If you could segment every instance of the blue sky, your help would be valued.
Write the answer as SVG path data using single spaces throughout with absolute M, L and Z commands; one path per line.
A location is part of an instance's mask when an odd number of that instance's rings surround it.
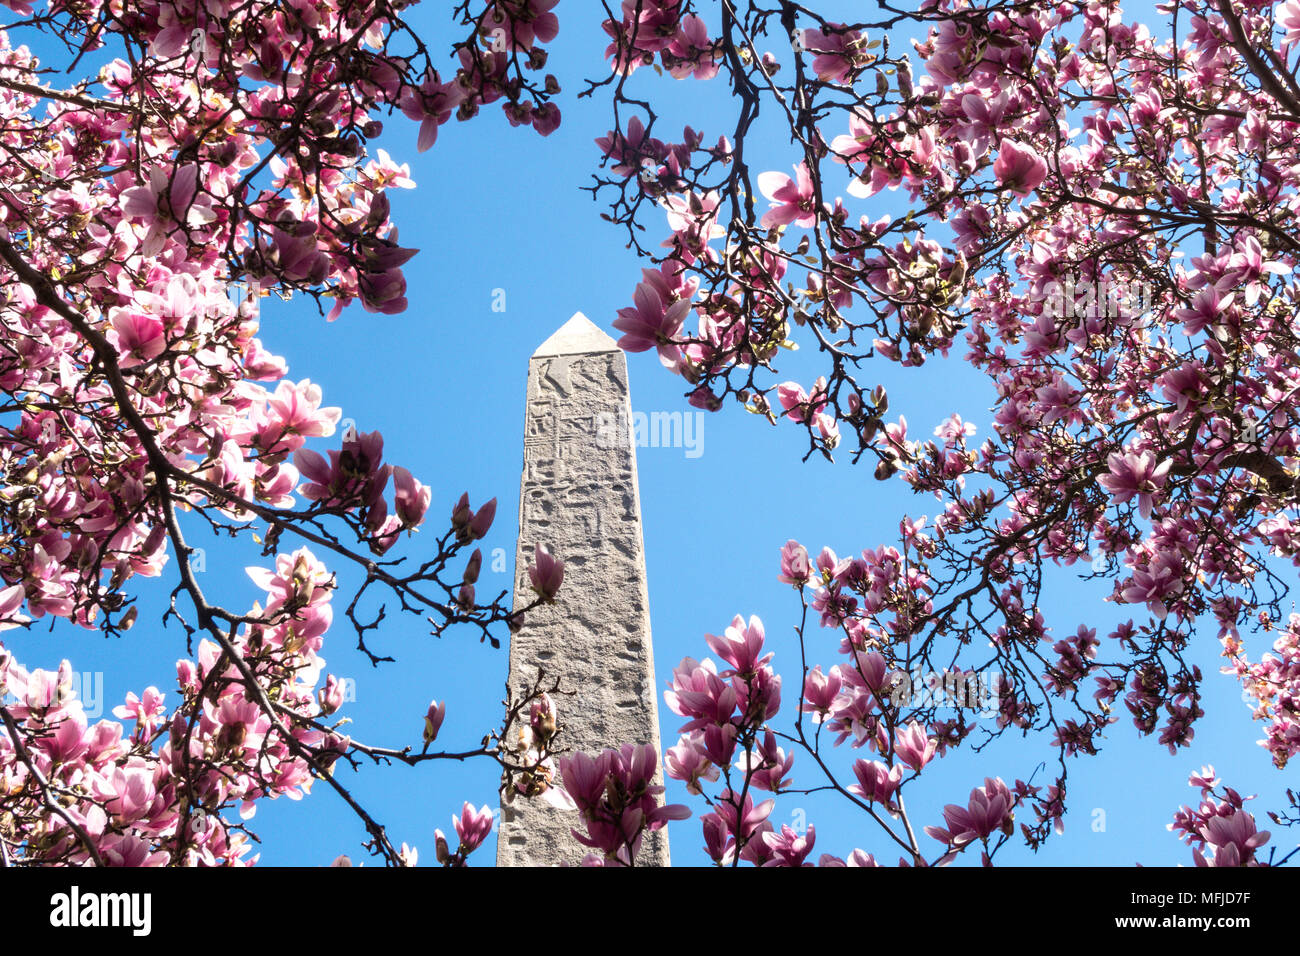
M 602 75 L 605 38 L 587 3 L 560 6 L 561 30 L 547 67 L 562 83 L 563 126 L 547 139 L 509 125 L 494 106 L 473 122 L 444 125 L 435 148 L 417 156 L 414 126 L 395 116 L 373 145 L 410 164 L 416 190 L 390 193 L 403 244 L 422 250 L 406 268 L 411 306 L 403 316 L 371 316 L 355 306 L 329 324 L 305 301 L 264 300 L 262 339 L 289 362 L 291 379 L 311 378 L 361 431 L 383 430 L 386 460 L 405 465 L 434 490 L 429 531 L 440 528 L 463 490 L 474 503 L 498 497 L 497 522 L 486 541 L 480 600 L 511 586 L 528 356 L 576 310 L 609 331 L 617 309 L 628 304 L 642 267 L 583 187 L 600 159 L 592 140 L 610 128 L 607 101 L 574 98 L 583 78 Z M 720 633 L 736 613 L 760 615 L 786 682 L 786 716 L 797 700 L 797 597 L 776 579 L 780 546 L 790 538 L 843 555 L 894 541 L 901 516 L 934 515 L 934 501 L 913 497 L 900 481 L 876 482 L 867 466 L 801 459 L 807 439 L 730 407 L 704 419 L 701 455 L 678 448 L 641 448 L 638 454 L 656 669 L 660 692 L 683 656 L 705 657 L 704 632 Z M 1190 853 L 1165 828 L 1176 808 L 1194 797 L 1186 776 L 1207 762 L 1241 792 L 1262 794 L 1257 807 L 1275 807 L 1286 783 L 1256 741 L 1261 734 L 1232 679 L 1220 676 L 1214 628 L 1202 628 L 1192 654 L 1208 677 L 1195 744 L 1174 757 L 1120 716 L 1100 756 L 1072 762 L 1066 830 L 1035 856 L 1015 842 L 998 858 L 1006 864 L 1190 864 Z M 343 623 L 337 623 L 322 652 L 332 672 L 355 680 L 349 732 L 371 744 L 418 746 L 424 708 L 432 697 L 448 702 L 440 746 L 466 749 L 499 723 L 508 652 L 481 645 L 468 629 L 434 640 L 416 617 L 392 616 L 373 645 L 399 662 L 370 668 Z M 77 671 L 104 672 L 106 710 L 149 683 L 171 691 L 176 659 L 186 655 L 183 632 L 157 626 L 170 580 L 144 582 L 140 621 L 120 642 L 65 626 L 4 635 L 24 665 L 52 667 L 68 656 Z M 396 841 L 415 844 L 432 863 L 434 827 L 446 831 L 462 800 L 496 805 L 497 766 L 484 760 L 338 773 Z M 264 864 L 324 864 L 343 851 L 359 859 L 364 830 L 337 797 L 321 786 L 307 801 L 264 803 L 254 820 Z M 907 796 L 915 827 L 939 823 L 943 803 L 960 801 L 987 776 L 1026 778 L 1047 760 L 1034 782 L 1049 782 L 1055 755 L 1046 739 L 1007 737 L 977 756 L 959 752 L 935 764 Z M 913 436 L 924 436 L 953 411 L 987 431 L 992 395 L 986 381 L 954 360 L 900 376 L 897 366 L 872 370 L 890 387 L 891 413 L 905 413 Z M 788 794 L 779 801 L 772 822 L 815 824 L 818 851 L 844 855 L 857 846 L 894 858 L 871 822 L 834 800 Z M 734 121 L 723 83 L 679 83 L 643 70 L 636 89 L 666 106 L 664 136 L 677 137 L 686 121 L 714 140 Z M 1103 634 L 1124 615 L 1102 600 L 1106 589 L 1078 581 L 1068 569 L 1050 576 L 1043 612 L 1058 637 L 1086 622 Z M 225 606 L 245 606 L 260 596 L 243 572 L 256 550 L 195 538 L 207 551 L 201 584 Z M 690 412 L 676 380 L 649 354 L 628 356 L 634 410 Z M 669 829 L 674 862 L 680 865 L 706 864 L 697 820 L 704 804 L 670 781 L 668 797 L 689 804 L 697 815 Z M 754 169 L 789 169 L 795 153 L 761 126 L 749 152 Z M 435 50 L 452 42 L 440 4 L 412 10 L 412 19 Z M 812 630 L 809 662 L 838 663 L 833 632 Z M 783 376 L 809 382 L 815 357 L 800 353 L 782 367 Z M 659 694 L 663 747 L 674 744 L 679 721 Z M 897 210 L 901 197 L 889 195 L 858 205 L 874 217 Z M 811 763 L 795 757 L 795 786 L 818 785 Z M 425 553 L 418 535 L 401 546 L 417 559 Z M 503 549 L 507 570 L 490 571 L 495 548 Z M 652 216 L 650 240 L 662 239 L 663 219 Z M 504 290 L 505 311 L 492 311 L 496 290 Z M 472 861 L 493 862 L 491 842 Z M 337 567 L 346 596 L 350 572 Z

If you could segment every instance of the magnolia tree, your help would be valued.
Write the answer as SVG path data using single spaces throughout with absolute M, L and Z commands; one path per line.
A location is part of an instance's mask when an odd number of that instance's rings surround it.
M 1118 4 L 928 2 L 912 13 L 881 3 L 873 20 L 838 23 L 794 2 L 731 3 L 692 12 L 673 0 L 627 0 L 607 24 L 615 76 L 588 89 L 612 88 L 615 128 L 599 141 L 607 166 L 592 188 L 639 251 L 646 233 L 665 240 L 617 323 L 625 350 L 656 350 L 663 366 L 686 381 L 691 405 L 714 411 L 728 404 L 807 433 L 807 455 L 843 453 L 920 494 L 932 519 L 903 517 L 898 537 L 844 558 L 790 541 L 780 553 L 780 579 L 797 589 L 801 669 L 782 680 L 771 670 L 760 621 L 738 619 L 708 646 L 723 662 L 683 660 L 667 703 L 688 721 L 666 759 L 669 773 L 709 800 L 703 839 L 718 864 L 811 862 L 815 832 L 775 831 L 760 793 L 786 791 L 796 753 L 818 788 L 833 788 L 872 821 L 877 847 L 908 865 L 929 865 L 975 851 L 986 863 L 1017 834 L 1034 849 L 1062 826 L 1071 758 L 1097 753 L 1099 736 L 1122 715 L 1175 753 L 1193 739 L 1204 676 L 1186 657 L 1198 623 L 1216 627 L 1227 672 L 1241 680 L 1278 769 L 1300 749 L 1300 617 L 1283 608 L 1299 560 L 1300 388 L 1297 259 L 1300 4 L 1165 2 L 1151 26 L 1125 20 Z M 943 811 L 943 826 L 910 820 L 902 795 L 949 751 L 1032 730 L 1048 731 L 1060 758 L 1050 784 L 989 778 Z M 1207 767 L 1190 778 L 1201 799 L 1171 823 L 1201 865 L 1278 864 L 1289 857 L 1232 790 Z M 955 415 L 918 438 L 878 382 L 888 364 L 895 378 L 953 359 L 987 375 L 997 400 L 988 436 Z M 661 129 L 642 66 L 730 86 L 735 122 L 709 131 Z M 1134 616 L 1107 634 L 1080 620 L 1048 620 L 1038 605 L 1047 571 L 1078 564 Z M 755 159 L 754 128 L 779 127 L 793 174 Z M 822 366 L 815 380 L 785 380 L 778 367 L 798 344 Z M 811 660 L 819 627 L 839 636 L 838 662 Z M 945 693 L 916 695 L 906 674 L 941 673 Z M 972 684 L 993 687 L 988 722 L 966 693 Z M 865 754 L 848 765 L 830 758 L 839 743 Z M 1297 823 L 1292 806 L 1269 814 L 1278 826 Z M 783 687 L 793 719 L 777 725 Z M 848 864 L 871 865 L 875 856 L 857 849 Z
M 650 267 L 616 323 L 627 351 L 655 350 L 699 409 L 731 405 L 808 433 L 808 455 L 840 452 L 926 497 L 934 521 L 901 516 L 900 537 L 847 558 L 786 544 L 778 576 L 796 589 L 801 668 L 781 681 L 755 617 L 706 640 L 721 662 L 684 660 L 666 700 L 686 721 L 664 767 L 702 799 L 702 841 L 717 863 L 873 865 L 877 855 L 926 866 L 976 850 L 987 863 L 1017 835 L 1035 849 L 1062 823 L 1068 768 L 1122 712 L 1175 752 L 1192 740 L 1203 674 L 1185 659 L 1197 622 L 1214 623 L 1228 665 L 1250 694 L 1279 768 L 1300 746 L 1300 617 L 1284 615 L 1287 557 L 1297 562 L 1295 259 L 1300 6 L 1168 4 L 1159 27 L 1128 24 L 1113 4 L 926 4 L 916 13 L 881 5 L 872 22 L 839 23 L 798 4 L 630 0 L 601 9 L 610 70 L 578 95 L 609 97 L 614 127 L 593 148 L 594 194 Z M 545 677 L 506 702 L 502 730 L 468 751 L 435 751 L 446 707 L 430 704 L 421 749 L 345 735 L 340 684 L 321 664 L 341 566 L 361 577 L 343 612 L 362 652 L 383 619 L 380 594 L 442 631 L 460 624 L 494 643 L 524 615 L 474 592 L 496 503 L 433 506 L 431 488 L 384 458 L 381 434 L 336 433 L 340 413 L 256 339 L 262 295 L 310 295 L 328 315 L 405 309 L 404 262 L 385 191 L 411 186 L 407 168 L 366 145 L 396 113 L 419 125 L 419 149 L 435 146 L 440 126 L 498 103 L 511 124 L 550 134 L 561 120 L 545 47 L 559 32 L 554 0 L 478 0 L 451 10 L 459 41 L 432 49 L 405 24 L 400 0 L 108 4 L 3 0 L 11 14 L 0 43 L 0 265 L 3 387 L 0 628 L 54 616 L 115 636 L 137 623 L 132 577 L 167 575 L 175 582 L 166 619 L 189 638 L 174 689 L 143 688 L 94 725 L 70 691 L 71 669 L 29 670 L 0 647 L 0 863 L 235 865 L 250 862 L 249 820 L 261 800 L 301 795 L 319 781 L 353 808 L 382 862 L 415 862 L 337 777 L 335 766 L 481 757 L 501 763 L 505 796 L 571 807 L 591 864 L 634 864 L 642 835 L 689 811 L 661 804 L 653 749 L 628 745 L 598 755 L 564 753 L 563 714 Z M 986 778 L 935 821 L 912 821 L 903 797 L 949 751 L 1028 731 L 1050 731 L 1060 759 L 1053 783 Z M 988 437 L 955 415 L 918 441 L 877 380 L 949 359 L 989 375 L 998 399 Z M 1201 799 L 1173 818 L 1198 863 L 1249 864 L 1287 859 L 1238 794 L 1206 768 L 1190 778 Z M 867 848 L 813 857 L 814 835 L 771 826 L 772 795 L 791 792 L 796 755 L 802 791 L 832 789 L 861 811 Z M 261 543 L 266 562 L 249 572 L 266 601 L 233 609 L 199 587 L 185 531 L 201 524 Z M 1048 621 L 1037 607 L 1046 569 L 1080 563 L 1137 616 L 1102 638 L 1086 621 Z M 736 112 L 719 129 L 665 133 L 653 97 L 672 80 L 727 83 Z M 491 811 L 467 805 L 434 856 L 460 866 L 491 832 Z M 989 703 L 988 721 L 965 692 L 954 710 L 908 686 L 921 666 Z M 528 572 L 538 601 L 563 601 L 563 559 L 539 549 Z M 824 363 L 815 382 L 787 381 L 777 366 L 796 343 Z M 781 169 L 754 166 L 757 132 L 776 124 L 788 154 Z M 839 661 L 812 661 L 817 626 L 839 635 Z M 404 553 L 416 528 L 423 534 L 419 559 Z M 1295 799 L 1273 821 L 1297 823 Z
M 264 798 L 299 797 L 317 780 L 338 792 L 366 826 L 371 851 L 388 863 L 414 862 L 331 772 L 338 760 L 416 763 L 479 754 L 499 759 L 507 774 L 548 775 L 548 755 L 487 738 L 476 750 L 451 754 L 433 750 L 446 707 L 430 704 L 421 751 L 354 740 L 340 731 L 341 682 L 322 672 L 321 643 L 334 618 L 336 579 L 324 562 L 358 568 L 362 584 L 342 605 L 363 652 L 384 614 L 365 611 L 375 591 L 428 618 L 435 634 L 458 624 L 497 644 L 492 632 L 519 620 L 499 595 L 485 603 L 474 593 L 483 555 L 473 545 L 493 523 L 495 500 L 473 507 L 467 495 L 434 509 L 430 489 L 403 467 L 385 462 L 380 432 L 336 434 L 341 412 L 258 342 L 258 299 L 269 293 L 311 295 L 333 319 L 350 305 L 387 315 L 405 309 L 403 266 L 416 251 L 399 245 L 386 191 L 411 186 L 407 168 L 365 147 L 392 112 L 419 123 L 419 149 L 428 149 L 453 113 L 467 121 L 492 102 L 545 136 L 559 123 L 555 79 L 540 72 L 558 25 L 553 15 L 498 3 L 461 4 L 450 18 L 461 41 L 433 52 L 401 20 L 402 3 L 52 3 L 45 8 L 15 0 L 0 39 L 0 309 L 3 387 L 0 629 L 54 616 L 115 636 L 137 623 L 131 578 L 169 574 L 175 582 L 167 615 L 188 637 L 174 690 L 142 689 L 93 726 L 70 691 L 71 671 L 27 670 L 0 646 L 0 862 L 14 863 L 238 865 L 251 859 L 246 821 Z M 262 543 L 266 564 L 249 570 L 265 601 L 231 608 L 200 588 L 185 531 L 203 525 Z M 438 834 L 438 860 L 455 865 L 482 842 L 492 814 L 465 807 L 454 852 Z M 543 553 L 533 571 L 538 601 L 555 599 L 563 564 Z M 99 70 L 71 86 L 51 86 L 31 46 L 63 73 L 93 62 Z M 507 722 L 548 699 L 540 682 L 533 694 L 507 701 Z M 402 538 L 422 527 L 420 560 L 400 556 Z M 309 439 L 333 439 L 327 456 L 304 447 Z

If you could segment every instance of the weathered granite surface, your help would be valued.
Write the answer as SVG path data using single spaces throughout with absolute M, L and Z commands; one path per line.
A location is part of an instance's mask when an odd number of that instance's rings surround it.
M 514 606 L 524 607 L 534 598 L 526 572 L 538 542 L 566 562 L 564 582 L 556 603 L 531 610 L 522 629 L 510 638 L 510 686 L 515 693 L 531 684 L 539 665 L 577 695 L 556 697 L 564 747 L 593 753 L 624 742 L 651 743 L 660 756 L 655 682 L 635 452 L 632 436 L 604 423 L 630 420 L 630 405 L 626 359 L 613 340 L 579 312 L 536 350 L 529 367 Z M 569 832 L 581 826 L 576 813 L 561 811 L 537 801 L 518 799 L 503 805 L 496 862 L 502 866 L 544 866 L 579 862 L 587 851 Z M 667 829 L 646 836 L 637 865 L 669 865 Z

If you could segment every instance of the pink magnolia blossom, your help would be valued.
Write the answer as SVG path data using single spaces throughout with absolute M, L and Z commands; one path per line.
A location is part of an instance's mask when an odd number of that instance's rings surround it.
M 1130 603 L 1145 603 L 1154 615 L 1162 620 L 1169 614 L 1168 602 L 1179 595 L 1183 589 L 1183 562 L 1176 553 L 1165 551 L 1154 556 L 1145 566 L 1135 567 L 1131 579 L 1121 593 L 1124 601 Z
M 640 117 L 635 115 L 627 123 L 626 133 L 612 130 L 609 135 L 595 139 L 596 146 L 600 147 L 602 156 L 615 161 L 612 169 L 616 174 L 626 177 L 631 176 L 643 168 L 643 162 L 648 161 L 655 165 L 667 158 L 668 149 L 661 140 L 648 136 L 648 132 Z
M 453 820 L 454 828 L 460 840 L 462 852 L 467 854 L 478 848 L 490 833 L 494 824 L 494 815 L 490 807 L 486 805 L 476 810 L 468 801 L 463 807 L 460 815 Z
M 1206 285 L 1195 292 L 1190 306 L 1174 310 L 1173 315 L 1181 320 L 1188 335 L 1195 335 L 1224 322 L 1234 308 L 1237 292 L 1222 289 L 1217 285 Z
M 145 689 L 142 697 L 138 697 L 134 692 L 128 692 L 124 704 L 114 708 L 113 714 L 121 720 L 135 720 L 136 728 L 133 738 L 139 740 L 149 740 L 154 730 L 162 724 L 163 718 L 167 711 L 164 694 L 152 686 Z
M 161 164 L 150 169 L 148 185 L 128 188 L 121 193 L 122 211 L 125 216 L 144 220 L 149 229 L 149 238 L 145 246 L 155 250 L 161 247 L 166 232 L 178 225 L 195 230 L 212 223 L 217 217 L 210 197 L 199 192 L 199 167 L 194 164 L 186 164 L 170 170 Z
M 557 729 L 557 713 L 555 705 L 549 694 L 543 693 L 530 704 L 529 715 L 529 727 L 535 747 L 544 748 L 549 744 Z
M 707 660 L 702 663 L 688 657 L 683 660 L 674 671 L 670 690 L 664 693 L 665 701 L 673 712 L 690 720 L 682 729 L 683 733 L 729 724 L 738 700 L 735 688 L 719 676 L 713 661 Z
M 762 865 L 768 867 L 799 867 L 813 865 L 804 862 L 812 850 L 815 843 L 815 827 L 810 824 L 804 834 L 799 833 L 787 825 L 783 824 L 780 831 L 770 831 L 762 833 L 760 838 L 766 846 L 766 858 Z
M 783 582 L 800 588 L 808 582 L 811 572 L 807 550 L 796 541 L 790 540 L 782 547 L 781 556 L 781 574 L 778 579 Z
M 431 701 L 424 719 L 423 740 L 426 747 L 436 739 L 445 717 L 446 709 L 446 704 L 445 700 L 441 702 Z
M 1201 832 L 1207 845 L 1213 849 L 1212 863 L 1207 864 L 1205 856 L 1198 851 L 1194 851 L 1197 865 L 1230 866 L 1247 866 L 1255 862 L 1255 850 L 1269 841 L 1270 831 L 1257 831 L 1253 815 L 1240 810 L 1226 817 L 1217 816 L 1210 819 Z
M 533 590 L 547 603 L 553 602 L 563 582 L 565 565 L 563 560 L 553 557 L 547 548 L 540 543 L 535 546 L 534 562 L 528 569 L 529 578 Z
M 753 861 L 761 851 L 762 834 L 772 832 L 773 828 L 768 819 L 776 802 L 770 799 L 756 805 L 749 793 L 741 801 L 740 795 L 725 789 L 715 802 L 712 812 L 703 816 L 701 820 L 707 852 L 716 863 L 726 866 L 734 861 L 739 846 L 741 858 Z
M 697 80 L 707 80 L 716 76 L 719 71 L 714 45 L 709 36 L 707 26 L 699 16 L 689 15 L 682 18 L 677 32 L 668 46 L 667 51 L 672 56 L 668 61 L 670 74 L 678 79 L 692 77 Z
M 888 767 L 879 761 L 869 761 L 860 759 L 854 762 L 853 770 L 858 782 L 848 788 L 850 792 L 859 795 L 871 803 L 882 803 L 890 813 L 897 813 L 897 807 L 893 799 L 902 780 L 903 768 L 899 765 Z
M 1284 48 L 1288 51 L 1300 43 L 1300 0 L 1289 0 L 1277 9 L 1277 22 L 1286 32 L 1284 42 Z
M 259 448 L 270 454 L 280 454 L 301 448 L 308 437 L 323 437 L 332 435 L 341 416 L 341 410 L 336 407 L 322 407 L 323 395 L 320 387 L 307 379 L 297 383 L 281 381 L 274 394 L 267 399 L 265 415 L 255 420 L 257 429 L 256 441 Z
M 543 136 L 548 136 L 561 126 L 561 111 L 555 103 L 548 102 L 533 110 L 531 114 L 531 125 L 536 132 Z
M 872 855 L 860 849 L 855 849 L 849 854 L 847 861 L 827 854 L 822 854 L 817 865 L 821 867 L 876 867 L 880 865 Z
M 926 735 L 924 728 L 917 721 L 912 721 L 907 727 L 898 731 L 895 736 L 894 747 L 896 753 L 912 770 L 919 771 L 933 758 L 937 748 L 937 743 Z
M 401 110 L 406 117 L 421 124 L 417 141 L 417 150 L 422 153 L 433 146 L 437 138 L 438 127 L 447 121 L 464 96 L 464 89 L 456 82 L 442 84 L 435 73 L 426 76 L 418 87 L 408 88 L 402 93 Z
M 796 178 L 792 180 L 789 176 L 776 172 L 763 172 L 757 178 L 757 185 L 765 197 L 771 201 L 773 207 L 761 218 L 761 224 L 765 229 L 792 224 L 804 228 L 812 228 L 817 222 L 816 201 L 812 176 L 806 164 L 795 165 Z
M 618 341 L 619 347 L 631 352 L 642 352 L 656 347 L 661 361 L 666 367 L 674 368 L 681 358 L 681 349 L 672 341 L 680 335 L 683 323 L 692 309 L 689 298 L 682 298 L 667 304 L 667 291 L 658 273 L 646 269 L 646 280 L 639 285 L 634 294 L 634 307 L 620 309 L 613 326 L 625 334 Z
M 841 688 L 840 666 L 836 665 L 831 667 L 829 673 L 823 674 L 821 665 L 817 665 L 807 675 L 804 688 L 805 700 L 802 706 L 802 711 L 813 714 L 813 719 L 819 723 L 826 720 L 834 707 Z
M 1149 451 L 1137 452 L 1131 449 L 1121 453 L 1114 453 L 1108 456 L 1109 473 L 1099 478 L 1099 483 L 1110 492 L 1117 503 L 1125 503 L 1136 496 L 1139 506 L 1139 511 L 1143 518 L 1150 518 L 1156 497 L 1164 486 L 1173 462 L 1168 458 L 1158 463 L 1154 454 Z
M 1038 187 L 1045 179 L 1048 171 L 1046 161 L 1031 147 L 1006 138 L 1000 141 L 998 148 L 998 156 L 993 168 L 994 174 L 1002 185 L 1020 196 L 1026 196 Z
M 870 59 L 864 39 L 857 31 L 849 30 L 842 24 L 828 24 L 825 29 L 812 28 L 802 31 L 801 41 L 803 48 L 813 55 L 812 67 L 820 80 L 844 85 L 849 83 L 853 77 Z
M 432 491 L 430 487 L 422 484 L 413 477 L 408 469 L 396 465 L 393 470 L 395 510 L 404 527 L 413 528 L 421 524 L 430 504 Z
M 946 829 L 933 826 L 926 827 L 927 834 L 951 847 L 957 847 L 974 840 L 984 840 L 996 831 L 1011 832 L 1015 798 L 1001 779 L 986 778 L 983 788 L 972 789 L 967 808 L 949 804 L 943 811 Z
M 115 309 L 111 319 L 113 334 L 112 338 L 121 355 L 120 364 L 124 367 L 129 367 L 147 362 L 159 356 L 166 347 L 166 338 L 162 321 L 158 317 L 128 309 Z
M 20 582 L 0 589 L 0 631 L 14 628 L 30 621 L 30 619 L 19 613 L 19 609 L 23 606 L 26 596 L 25 588 Z
M 705 640 L 711 649 L 725 660 L 735 670 L 723 671 L 721 676 L 726 677 L 732 674 L 750 675 L 771 660 L 772 654 L 760 657 L 765 637 L 762 623 L 757 616 L 751 616 L 747 625 L 741 616 L 737 615 L 722 636 L 705 635 Z
M 560 760 L 564 788 L 580 813 L 586 832 L 571 831 L 578 841 L 600 852 L 607 862 L 632 866 L 645 834 L 662 828 L 670 820 L 688 818 L 691 812 L 683 805 L 659 805 L 664 788 L 651 782 L 658 764 L 654 747 L 626 744 L 618 750 L 607 750 L 594 758 L 580 751 Z
M 361 504 L 374 504 L 387 481 L 389 466 L 382 464 L 383 438 L 379 431 L 369 433 L 344 436 L 341 449 L 328 451 L 328 461 L 316 452 L 303 448 L 295 453 L 294 463 L 308 483 L 301 488 L 302 495 L 331 507 L 354 507 Z
M 344 702 L 344 693 L 343 684 L 332 674 L 327 676 L 325 685 L 318 691 L 317 698 L 322 714 L 329 716 L 338 711 Z
M 489 14 L 485 25 L 491 35 L 504 30 L 513 49 L 530 50 L 537 42 L 548 43 L 556 38 L 559 31 L 559 22 L 555 13 L 551 12 L 560 0 L 504 0 Z
M 776 792 L 788 789 L 792 783 L 789 774 L 794 762 L 794 755 L 779 747 L 776 736 L 768 729 L 757 747 L 740 752 L 735 767 L 749 780 L 749 785 L 755 789 Z
M 681 18 L 681 0 L 621 0 L 621 21 L 605 20 L 601 26 L 614 41 L 605 50 L 605 56 L 613 61 L 614 67 L 620 73 L 630 73 L 654 58 L 650 56 L 666 49 L 676 36 Z
M 688 793 L 698 795 L 702 793 L 701 781 L 716 782 L 719 778 L 720 772 L 718 766 L 711 761 L 702 750 L 703 745 L 702 734 L 698 733 L 690 737 L 684 737 L 673 747 L 665 752 L 665 771 L 669 777 L 685 782 Z

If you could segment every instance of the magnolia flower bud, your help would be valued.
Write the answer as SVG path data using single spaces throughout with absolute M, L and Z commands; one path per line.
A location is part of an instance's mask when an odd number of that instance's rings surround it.
M 556 711 L 553 703 L 548 694 L 544 693 L 533 702 L 530 711 L 530 726 L 537 741 L 538 749 L 544 749 L 557 731 Z
M 474 584 L 477 580 L 481 571 L 482 557 L 481 549 L 476 548 L 469 560 L 463 574 L 463 581 L 467 584 Z
M 538 543 L 535 547 L 535 563 L 528 571 L 533 590 L 546 602 L 552 602 L 562 583 L 564 575 L 564 562 L 552 556 L 545 546 Z
M 486 535 L 494 520 L 498 500 L 494 497 L 481 507 L 478 512 L 474 514 L 469 523 L 470 536 L 474 539 L 481 539 Z
M 445 717 L 445 701 L 440 703 L 435 700 L 429 706 L 425 719 L 423 737 L 426 747 L 435 740 Z
M 871 400 L 876 410 L 877 416 L 882 416 L 888 411 L 888 399 L 886 391 L 883 385 L 879 385 L 871 392 Z
M 405 527 L 409 528 L 419 525 L 423 520 L 431 499 L 431 489 L 417 481 L 406 468 L 398 466 L 393 468 L 392 474 L 394 479 L 394 502 L 397 515 Z
M 469 507 L 469 501 L 468 494 L 466 491 L 458 501 L 452 512 L 451 519 L 452 528 L 458 532 L 458 533 L 467 527 L 473 515 Z
M 904 100 L 910 99 L 913 95 L 914 91 L 912 73 L 909 59 L 904 59 L 899 63 L 897 72 L 899 89 L 900 93 Z
M 371 201 L 367 219 L 367 226 L 372 230 L 383 224 L 389 217 L 391 210 L 391 205 L 386 193 L 379 191 Z M 348 441 L 345 435 L 344 441 Z
M 154 527 L 146 538 L 141 553 L 144 555 L 150 555 L 163 545 L 167 532 L 165 524 L 160 523 Z
M 318 702 L 323 714 L 327 716 L 336 712 L 341 706 L 344 701 L 343 689 L 339 681 L 332 675 L 328 675 L 325 686 L 318 691 Z
M 948 276 L 948 280 L 949 284 L 955 287 L 959 286 L 964 280 L 966 275 L 968 264 L 966 259 L 963 253 L 958 252 L 953 265 Z
M 975 166 L 975 159 L 969 144 L 959 141 L 952 146 L 952 156 L 954 164 L 960 171 L 966 174 L 973 173 Z

